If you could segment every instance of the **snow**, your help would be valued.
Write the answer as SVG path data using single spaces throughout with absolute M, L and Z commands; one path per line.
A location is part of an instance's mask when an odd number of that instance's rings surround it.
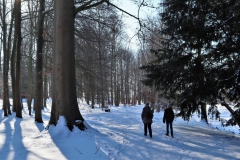
M 79 108 L 85 120 L 85 124 L 88 129 L 82 132 L 75 127 L 71 133 L 66 127 L 64 117 L 60 117 L 57 126 L 51 126 L 48 131 L 45 128 L 49 122 L 51 108 L 50 105 L 51 101 L 48 101 L 48 105 L 42 112 L 44 124 L 34 122 L 34 110 L 32 116 L 29 116 L 26 104 L 25 102 L 22 114 L 24 119 L 15 118 L 15 113 L 8 117 L 3 117 L 3 110 L 0 110 L 0 160 L 7 160 L 63 160 L 67 159 L 76 160 L 82 159 L 85 160 L 129 160 L 133 159 L 140 160 L 157 160 L 161 159 L 166 160 L 187 159 L 203 160 L 207 159 L 212 160 L 235 160 L 240 159 L 239 145 L 240 141 L 239 128 L 235 126 L 227 127 L 222 127 L 219 120 L 209 120 L 209 125 L 204 122 L 195 114 L 189 122 L 184 121 L 180 118 L 175 119 L 173 125 L 175 138 L 165 136 L 165 124 L 162 123 L 163 111 L 154 114 L 152 127 L 153 131 L 153 138 L 143 135 L 143 125 L 141 119 L 141 112 L 144 105 L 130 106 L 122 106 L 119 107 L 111 106 L 111 112 L 105 112 L 98 108 L 92 109 L 84 103 L 79 103 Z M 221 107 L 222 112 L 221 117 L 230 118 L 229 113 Z M 0 106 L 2 106 L 2 100 L 0 100 Z

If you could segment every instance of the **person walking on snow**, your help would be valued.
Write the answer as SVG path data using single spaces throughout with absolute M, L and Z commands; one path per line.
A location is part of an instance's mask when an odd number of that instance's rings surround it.
M 147 136 L 147 129 L 148 129 L 150 137 L 151 139 L 152 137 L 152 130 L 151 125 L 153 121 L 152 122 L 153 116 L 153 109 L 152 111 L 149 105 L 149 103 L 146 103 L 146 104 L 142 111 L 141 116 L 142 120 L 144 124 L 144 135 Z
M 173 137 L 174 139 L 173 133 L 173 129 L 172 125 L 174 118 L 174 113 L 172 109 L 172 105 L 169 103 L 167 107 L 164 111 L 163 122 L 164 124 L 166 121 L 166 134 L 164 135 L 169 136 L 169 127 L 170 125 L 171 137 Z

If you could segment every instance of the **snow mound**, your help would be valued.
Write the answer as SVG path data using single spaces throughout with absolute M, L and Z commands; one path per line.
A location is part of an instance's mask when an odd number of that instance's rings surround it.
M 49 134 L 50 134 L 52 138 L 66 138 L 70 136 L 71 132 L 68 128 L 66 124 L 66 120 L 64 116 L 60 116 L 58 122 L 56 126 L 52 125 L 49 128 Z

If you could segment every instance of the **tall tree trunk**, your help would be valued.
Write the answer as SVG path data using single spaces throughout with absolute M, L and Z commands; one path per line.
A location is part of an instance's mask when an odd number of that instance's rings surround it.
M 113 72 L 114 80 L 114 102 L 115 106 L 119 106 L 119 100 L 117 96 L 117 86 L 118 88 L 117 81 L 117 68 L 116 70 L 117 66 L 115 66 L 114 69 L 114 74 Z
M 7 58 L 7 74 L 9 71 L 9 63 L 11 51 L 12 39 L 11 41 L 12 37 L 13 22 L 14 20 L 14 9 L 12 12 L 11 18 L 11 22 L 10 24 L 8 37 L 7 54 L 8 55 Z M 7 110 L 9 115 L 11 115 L 10 102 L 8 97 L 7 104 Z M 8 91 L 7 95 L 9 95 L 9 85 L 7 85 L 7 93 Z
M 126 61 L 126 65 L 125 78 L 125 102 L 126 104 L 130 104 L 130 98 L 129 83 L 129 69 L 130 61 L 130 57 L 128 57 Z M 128 53 L 127 56 L 129 56 Z
M 27 103 L 28 107 L 29 115 L 31 115 L 32 105 L 31 107 L 32 102 L 33 88 L 33 65 L 32 65 L 33 63 L 32 58 L 34 42 L 34 38 L 33 38 L 34 36 L 32 32 L 30 32 L 30 43 L 29 48 L 28 69 L 28 83 L 27 92 L 28 96 L 27 97 Z M 30 14 L 30 30 L 31 30 L 35 29 L 33 27 L 33 18 L 34 16 L 31 12 Z M 28 9 L 29 11 L 33 11 L 33 4 L 32 7 L 30 2 L 28 2 L 28 3 Z
M 43 72 L 42 67 L 42 59 L 43 43 L 43 35 L 44 19 L 44 15 L 43 11 L 45 10 L 45 0 L 40 0 L 40 5 L 38 19 L 38 32 L 37 47 L 37 51 L 36 58 L 37 56 L 36 65 L 36 81 L 35 96 L 34 101 L 35 117 L 35 121 L 41 123 L 43 123 L 42 117 L 43 99 L 43 80 L 42 76 Z
M 121 57 L 120 62 L 120 85 L 121 83 L 120 88 L 120 101 L 121 103 L 125 103 L 124 98 L 124 81 L 123 66 L 123 57 Z
M 105 100 L 104 90 L 103 77 L 103 71 L 102 67 L 103 59 L 102 61 L 103 57 L 102 52 L 101 48 L 102 50 L 101 37 L 101 26 L 99 21 L 98 24 L 98 34 L 97 32 L 98 36 L 98 48 L 99 62 L 99 66 L 100 82 L 100 87 L 101 99 L 101 103 L 102 111 L 105 104 L 104 100 Z M 100 20 L 100 16 L 98 12 L 99 17 L 98 17 Z
M 16 69 L 15 65 L 16 67 L 15 61 L 16 57 L 15 59 L 16 51 L 17 37 L 16 30 L 14 36 L 13 45 L 11 59 L 11 71 L 12 87 L 12 92 L 13 102 L 13 106 L 12 108 L 13 112 L 16 112 L 16 94 L 15 90 L 16 86 L 15 87 L 16 83 L 15 85 L 16 77 Z
M 66 120 L 66 124 L 70 131 L 73 129 L 73 125 L 76 124 L 76 120 L 80 120 L 83 122 L 84 120 L 79 110 L 77 100 L 76 89 L 75 64 L 74 41 L 74 20 L 75 16 L 74 9 L 74 0 L 55 0 L 54 3 L 54 34 L 53 57 L 53 94 L 51 115 L 50 119 L 49 124 L 53 124 L 56 125 L 59 118 L 59 116 L 63 116 Z M 85 126 L 81 122 L 81 129 L 85 129 Z
M 2 44 L 0 40 L 0 75 L 2 75 Z M 0 98 L 2 98 L 2 86 L 0 83 Z M 2 39 L 2 35 L 1 33 L 1 38 L 0 39 Z
M 3 56 L 4 54 L 3 59 L 3 104 L 4 116 L 8 116 L 7 110 L 7 106 L 8 102 L 7 102 L 9 98 L 8 91 L 8 64 L 9 66 L 8 61 L 8 55 L 9 57 L 7 50 L 7 31 L 6 18 L 5 14 L 6 16 L 6 5 L 5 0 L 3 0 L 2 4 L 3 6 L 3 11 L 2 26 L 3 42 Z
M 12 32 L 13 18 L 13 11 L 12 14 L 11 21 L 8 34 L 8 41 L 7 38 L 7 34 L 6 13 L 6 5 L 5 0 L 3 0 L 2 3 L 3 4 L 2 21 L 3 39 L 3 50 L 4 56 L 3 65 L 3 104 L 4 116 L 11 115 L 11 112 L 9 98 L 9 86 L 8 82 L 9 64 L 10 55 L 11 41 Z
M 120 85 L 117 85 L 116 87 L 116 91 L 115 96 L 116 94 L 115 106 L 119 106 L 120 102 Z
M 15 57 L 16 53 L 17 37 L 16 24 L 15 22 L 14 27 L 15 27 L 14 34 L 13 42 L 11 58 L 11 76 L 12 82 L 11 80 L 12 88 L 12 100 L 13 98 L 12 111 L 15 112 L 16 112 L 16 95 L 15 97 L 16 93 L 15 90 L 16 86 L 14 85 L 16 85 L 15 80 L 16 82 L 16 69 L 15 71 L 16 67 L 14 66 L 16 66 L 15 62 L 16 56 Z M 16 17 L 15 12 L 16 12 L 15 9 L 15 4 L 14 2 L 14 7 L 13 14 L 12 18 L 15 18 Z
M 15 3 L 15 27 L 17 38 L 17 48 L 16 65 L 16 79 L 15 83 L 16 87 L 15 90 L 16 92 L 15 96 L 16 104 L 16 117 L 18 118 L 22 118 L 22 107 L 20 95 L 20 71 L 21 53 L 21 43 L 22 39 L 21 34 L 21 0 L 16 0 Z
M 92 104 L 91 102 L 92 110 L 94 108 L 95 100 L 95 94 L 94 90 L 92 90 L 92 95 L 91 93 L 92 100 Z
M 115 60 L 114 56 L 115 50 L 115 35 L 112 41 L 113 41 L 113 42 L 111 50 L 111 69 L 110 74 L 111 72 L 110 79 L 110 88 L 111 100 L 110 104 L 113 105 L 114 97 L 114 77 L 113 79 L 114 75 L 114 68 L 115 62 L 114 64 Z
M 44 83 L 43 94 L 43 107 L 46 107 L 47 106 L 46 102 L 48 97 L 47 94 L 47 76 L 44 76 L 44 81 L 43 79 Z
M 206 107 L 207 109 L 206 104 L 205 102 L 199 102 L 199 103 L 201 107 L 201 117 L 202 121 L 203 119 L 207 122 L 205 123 L 208 123 L 207 112 L 207 111 Z
M 43 82 L 44 83 L 43 88 L 43 106 L 46 107 L 47 107 L 47 100 L 50 94 L 49 91 L 49 85 L 50 85 L 49 81 L 50 71 L 48 65 L 49 63 L 47 53 L 46 56 L 42 57 L 44 58 L 45 67 L 44 65 L 44 73 L 45 71 Z M 49 49 L 49 45 L 46 44 L 47 50 Z M 45 22 L 46 24 L 46 19 Z
M 88 106 L 90 103 L 89 104 L 90 100 L 90 93 L 89 89 L 85 91 L 86 96 L 85 94 L 85 100 Z
M 140 83 L 142 82 L 138 82 L 137 95 L 137 102 L 139 106 L 141 103 L 141 84 Z

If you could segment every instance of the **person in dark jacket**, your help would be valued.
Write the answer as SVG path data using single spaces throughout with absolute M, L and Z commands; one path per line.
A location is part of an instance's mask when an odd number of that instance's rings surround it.
M 170 104 L 168 104 L 168 107 L 164 110 L 163 123 L 167 122 L 166 123 L 166 135 L 169 136 L 169 125 L 170 127 L 171 133 L 171 137 L 175 137 L 173 135 L 173 129 L 172 125 L 174 118 L 174 113 L 172 109 L 172 105 Z
M 148 129 L 150 137 L 151 139 L 152 137 L 152 130 L 151 125 L 153 121 L 152 122 L 153 116 L 153 109 L 152 111 L 149 105 L 149 103 L 146 103 L 146 104 L 142 111 L 141 116 L 142 120 L 144 124 L 144 135 L 147 136 L 147 129 Z

